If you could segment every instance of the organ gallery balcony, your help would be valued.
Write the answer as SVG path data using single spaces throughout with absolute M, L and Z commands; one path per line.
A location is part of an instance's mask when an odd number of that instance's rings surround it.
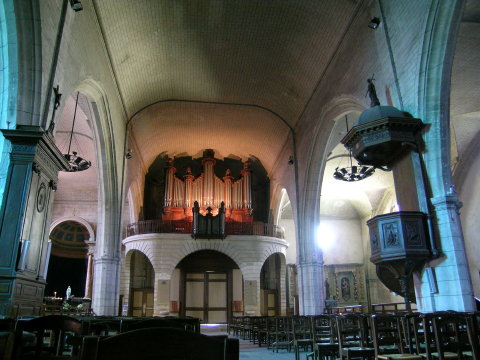
M 193 234 L 193 224 L 191 221 L 183 220 L 145 220 L 133 223 L 132 223 L 127 226 L 127 237 L 144 234 L 164 233 Z M 284 230 L 282 227 L 272 224 L 260 222 L 250 222 L 246 223 L 234 222 L 227 222 L 225 225 L 225 235 L 246 235 L 265 236 L 284 239 Z

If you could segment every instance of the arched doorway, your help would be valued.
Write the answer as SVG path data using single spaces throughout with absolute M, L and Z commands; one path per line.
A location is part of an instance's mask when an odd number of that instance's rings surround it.
M 193 253 L 184 258 L 177 266 L 180 271 L 181 284 L 180 285 L 180 300 L 183 305 L 180 310 L 181 316 L 191 316 L 199 318 L 205 323 L 227 323 L 230 319 L 234 310 L 232 306 L 233 292 L 238 292 L 241 288 L 243 283 L 240 271 L 237 264 L 229 257 L 219 252 L 210 250 L 201 250 Z
M 155 273 L 152 265 L 149 259 L 144 254 L 139 251 L 133 251 L 130 262 L 130 301 L 129 314 L 130 316 L 141 317 L 153 316 L 154 308 L 154 285 Z
M 264 263 L 261 270 L 260 277 L 261 301 L 261 315 L 273 316 L 280 315 L 281 278 L 282 262 L 282 258 L 280 253 L 276 253 L 269 256 Z
M 87 260 L 88 246 L 86 242 L 91 238 L 88 230 L 84 225 L 72 220 L 67 220 L 56 225 L 52 230 L 50 234 L 51 246 L 51 251 L 47 276 L 47 281 L 45 295 L 49 296 L 64 297 L 68 286 L 70 286 L 72 291 L 72 295 L 83 297 L 85 292 L 87 269 Z
M 340 140 L 353 125 L 357 123 L 359 112 L 353 111 L 336 118 L 334 127 L 330 135 L 328 148 L 329 152 L 325 162 L 322 180 L 320 203 L 320 215 L 316 238 L 316 245 L 322 250 L 324 265 L 324 277 L 323 282 L 326 307 L 360 305 L 367 307 L 372 303 L 384 303 L 402 302 L 403 298 L 395 298 L 392 294 L 379 280 L 376 274 L 376 267 L 369 260 L 371 252 L 370 243 L 366 221 L 376 215 L 398 211 L 397 201 L 392 172 L 377 169 L 371 176 L 359 181 L 344 181 L 333 175 L 338 171 L 358 163 L 350 158 L 350 154 Z

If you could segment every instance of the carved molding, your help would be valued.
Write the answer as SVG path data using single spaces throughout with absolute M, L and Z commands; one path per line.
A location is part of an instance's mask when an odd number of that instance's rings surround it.
M 39 187 L 37 191 L 36 206 L 38 212 L 43 212 L 46 206 L 47 200 L 46 187 L 45 183 L 42 182 Z

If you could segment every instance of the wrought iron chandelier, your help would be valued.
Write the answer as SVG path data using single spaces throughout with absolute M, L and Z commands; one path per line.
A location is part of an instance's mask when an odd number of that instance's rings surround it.
M 72 130 L 71 128 L 68 150 L 67 154 L 63 154 L 69 165 L 69 168 L 64 171 L 71 172 L 75 172 L 87 170 L 91 166 L 91 162 L 85 159 L 78 155 L 77 151 L 73 151 L 70 153 L 74 131 L 75 122 L 79 96 L 79 92 L 77 92 L 75 107 L 72 125 Z
M 362 180 L 369 177 L 375 172 L 375 168 L 373 166 L 356 164 L 358 165 L 353 165 L 353 159 L 351 149 L 349 149 L 349 162 L 350 166 L 339 168 L 338 166 L 335 170 L 333 176 L 335 179 L 349 182 L 353 182 Z M 345 119 L 346 123 L 346 128 L 348 134 L 348 130 L 349 132 L 348 125 L 348 119 L 346 115 Z

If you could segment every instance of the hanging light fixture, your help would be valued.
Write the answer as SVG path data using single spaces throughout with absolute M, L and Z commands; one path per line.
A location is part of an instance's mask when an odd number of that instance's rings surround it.
M 87 170 L 91 166 L 91 162 L 86 160 L 79 156 L 77 152 L 73 151 L 70 153 L 72 142 L 76 117 L 77 108 L 78 106 L 79 92 L 77 92 L 75 107 L 69 143 L 68 150 L 67 154 L 63 155 L 69 164 L 69 168 L 64 171 L 71 172 L 75 172 Z
M 370 176 L 375 172 L 375 168 L 373 166 L 356 164 L 358 165 L 353 165 L 353 159 L 351 150 L 349 150 L 349 162 L 350 166 L 339 168 L 338 166 L 335 170 L 333 176 L 335 179 L 350 182 L 359 181 L 364 179 Z M 346 115 L 345 119 L 346 123 L 346 128 L 348 134 L 348 130 L 349 132 L 348 125 L 348 119 Z

